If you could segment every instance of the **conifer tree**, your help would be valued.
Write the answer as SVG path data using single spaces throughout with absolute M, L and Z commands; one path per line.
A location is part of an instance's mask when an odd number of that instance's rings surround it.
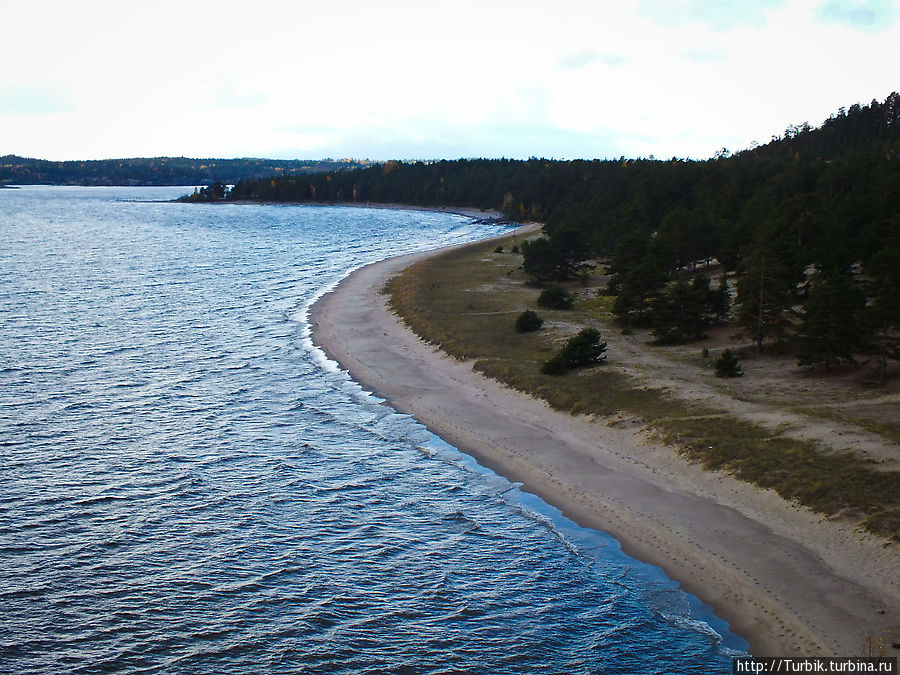
M 652 318 L 652 306 L 655 298 L 659 295 L 666 280 L 666 276 L 652 252 L 648 252 L 637 266 L 623 276 L 618 293 L 613 305 L 613 312 L 622 325 L 648 325 Z
M 744 263 L 744 272 L 737 285 L 739 307 L 738 318 L 741 324 L 749 329 L 760 353 L 766 339 L 773 338 L 781 340 L 788 336 L 792 327 L 791 316 L 792 308 L 798 300 L 798 285 L 803 279 L 803 268 L 796 254 L 795 245 L 784 236 L 784 231 L 772 223 L 761 229 Z
M 731 349 L 725 349 L 715 362 L 715 367 L 716 375 L 720 377 L 725 377 L 731 378 L 743 376 L 743 372 L 736 354 Z
M 653 333 L 658 344 L 671 344 L 702 339 L 706 337 L 704 332 L 707 327 L 724 319 L 728 312 L 729 296 L 724 280 L 718 288 L 712 288 L 708 277 L 701 275 L 694 278 L 690 284 L 683 280 L 679 280 L 653 301 L 651 307 L 652 311 Z
M 533 240 L 524 242 L 521 248 L 523 256 L 523 269 L 535 283 L 539 284 L 552 280 L 561 281 L 566 279 L 571 271 L 571 264 L 562 250 L 555 242 L 545 236 Z
M 601 333 L 596 328 L 587 327 L 567 340 L 563 348 L 541 366 L 541 373 L 552 375 L 561 375 L 574 368 L 599 364 L 606 360 L 607 342 L 601 340 Z
M 703 290 L 689 284 L 684 280 L 679 280 L 652 303 L 653 321 L 653 333 L 658 344 L 670 344 L 701 339 L 704 335 L 705 328 L 709 325 L 705 311 L 706 296 Z
M 841 270 L 817 271 L 812 278 L 807 296 L 800 316 L 801 320 L 795 339 L 798 346 L 798 365 L 805 366 L 824 365 L 827 371 L 833 365 L 842 362 L 854 362 L 853 355 L 862 342 L 863 333 L 859 321 L 864 302 L 862 294 L 847 272 Z
M 880 377 L 885 379 L 888 359 L 900 360 L 900 250 L 893 247 L 883 251 L 873 259 L 869 270 L 873 277 L 870 299 L 862 313 L 862 326 L 865 331 L 863 351 L 877 359 Z

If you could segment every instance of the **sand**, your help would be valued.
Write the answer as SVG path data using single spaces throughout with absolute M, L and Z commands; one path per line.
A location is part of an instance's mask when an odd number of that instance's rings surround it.
M 750 644 L 753 655 L 849 656 L 863 654 L 866 636 L 887 637 L 889 644 L 900 639 L 900 547 L 837 520 L 829 520 L 723 473 L 706 471 L 687 461 L 639 427 L 568 415 L 473 371 L 470 362 L 455 360 L 421 341 L 388 308 L 381 290 L 386 280 L 429 252 L 393 258 L 359 269 L 316 303 L 310 314 L 315 342 L 365 388 L 386 399 L 394 409 L 410 414 L 443 439 L 558 508 L 578 524 L 610 532 L 634 558 L 658 565 L 684 588 L 712 606 Z

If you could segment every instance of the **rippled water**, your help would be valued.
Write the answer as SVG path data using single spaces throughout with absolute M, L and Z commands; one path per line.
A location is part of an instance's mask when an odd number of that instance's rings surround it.
M 657 571 L 625 557 L 607 535 L 578 528 L 362 391 L 310 344 L 305 317 L 309 302 L 354 267 L 392 254 L 479 238 L 493 231 L 463 217 L 421 212 L 261 205 L 209 206 L 136 201 L 171 198 L 185 190 L 34 187 L 0 193 L 0 672 L 344 672 L 349 673 L 730 672 L 730 655 L 747 645 Z

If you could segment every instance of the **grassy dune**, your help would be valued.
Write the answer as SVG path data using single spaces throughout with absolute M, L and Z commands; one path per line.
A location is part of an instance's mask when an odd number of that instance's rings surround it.
M 605 336 L 620 332 L 611 321 L 609 299 L 576 282 L 570 287 L 580 295 L 572 310 L 553 311 L 536 307 L 538 289 L 528 286 L 520 268 L 521 256 L 508 251 L 523 239 L 512 237 L 501 242 L 505 252 L 495 252 L 498 243 L 478 244 L 420 261 L 392 280 L 386 288 L 393 308 L 419 336 L 457 358 L 473 360 L 477 371 L 544 400 L 561 411 L 607 418 L 627 416 L 648 426 L 677 451 L 711 469 L 728 471 L 744 480 L 775 490 L 786 499 L 797 501 L 822 514 L 850 518 L 871 532 L 900 541 L 900 472 L 876 467 L 870 461 L 846 452 L 823 452 L 818 444 L 790 437 L 754 424 L 730 411 L 727 405 L 716 408 L 641 382 L 653 381 L 653 360 L 639 364 L 645 376 L 640 381 L 617 366 L 615 346 L 610 344 L 608 363 L 562 376 L 543 375 L 539 368 L 567 338 L 585 326 L 598 327 Z M 515 318 L 526 309 L 536 309 L 545 321 L 544 328 L 534 333 L 517 334 L 514 330 Z M 713 375 L 697 367 L 698 382 Z

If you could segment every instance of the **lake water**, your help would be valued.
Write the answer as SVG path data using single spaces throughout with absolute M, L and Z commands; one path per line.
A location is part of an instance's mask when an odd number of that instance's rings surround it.
M 546 505 L 478 465 L 361 389 L 310 343 L 306 314 L 310 303 L 355 267 L 395 254 L 477 239 L 497 230 L 451 214 L 347 208 L 262 205 L 186 205 L 164 202 L 187 189 L 28 187 L 0 194 L 0 672 L 379 673 L 691 673 L 730 672 L 732 655 L 747 645 L 659 571 L 622 555 L 616 542 L 603 533 L 576 527 Z

